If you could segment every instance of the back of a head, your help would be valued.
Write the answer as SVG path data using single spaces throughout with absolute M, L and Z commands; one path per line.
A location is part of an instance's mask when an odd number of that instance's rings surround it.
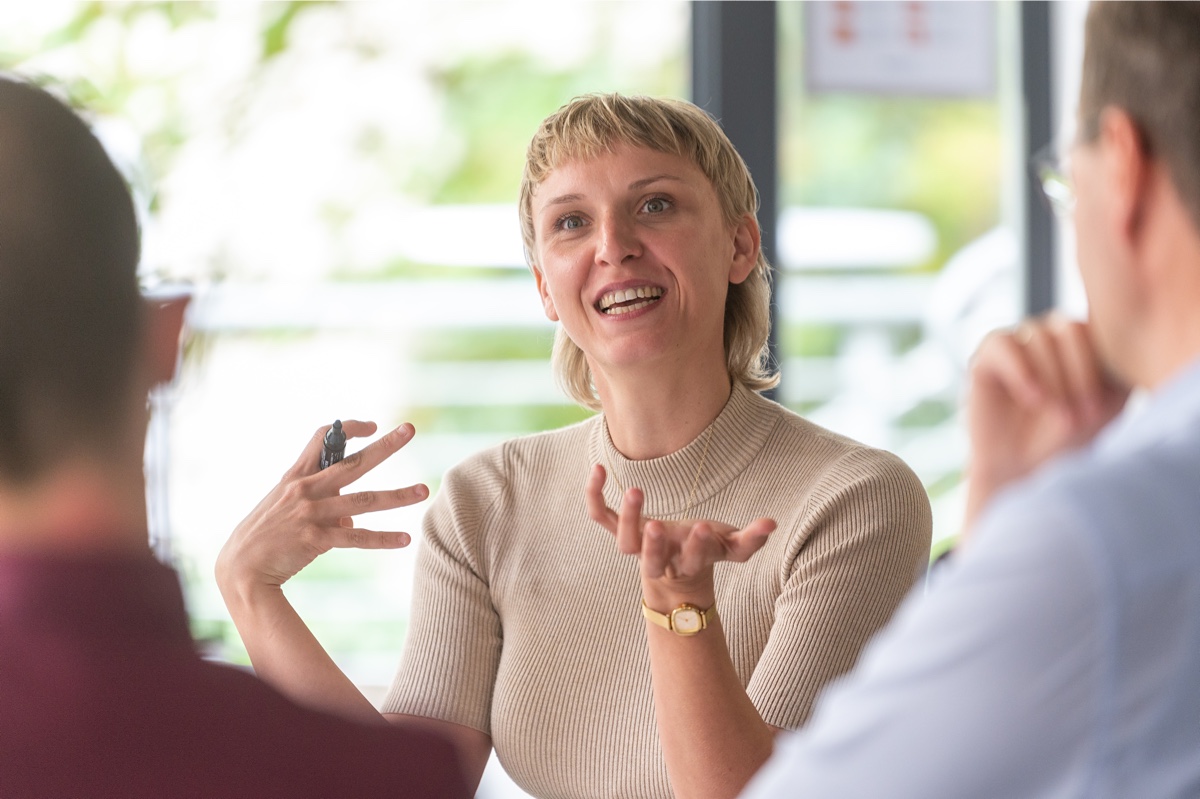
M 23 81 L 0 77 L 0 480 L 21 482 L 36 478 L 65 456 L 102 447 L 119 421 L 129 394 L 140 332 L 141 310 L 136 274 L 139 252 L 137 220 L 128 188 L 95 136 L 77 115 L 48 93 Z
M 1093 141 L 1098 133 L 1099 116 L 1105 107 L 1116 106 L 1126 111 L 1138 126 L 1148 152 L 1165 163 L 1177 191 L 1190 213 L 1194 224 L 1200 230 L 1200 2 L 1123 1 L 1092 2 L 1088 14 L 1079 116 L 1081 141 Z

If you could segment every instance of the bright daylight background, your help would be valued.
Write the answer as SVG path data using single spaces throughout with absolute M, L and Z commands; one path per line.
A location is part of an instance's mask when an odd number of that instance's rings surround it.
M 183 573 L 196 631 L 213 657 L 247 662 L 211 579 L 214 557 L 231 529 L 276 482 L 317 426 L 342 417 L 417 424 L 418 440 L 362 482 L 378 488 L 424 481 L 436 492 L 442 472 L 467 454 L 512 436 L 554 427 L 585 417 L 555 389 L 547 361 L 552 337 L 522 258 L 515 203 L 525 145 L 540 119 L 580 92 L 612 90 L 687 97 L 689 6 L 683 2 L 440 2 L 279 3 L 34 3 L 0 6 L 0 67 L 44 79 L 90 110 L 98 131 L 130 175 L 143 208 L 147 286 L 186 281 L 193 285 L 192 328 L 179 383 L 159 401 L 149 455 L 156 538 Z M 804 81 L 802 5 L 780 4 L 781 206 L 779 254 L 784 382 L 779 399 L 823 424 L 900 454 L 919 472 L 934 500 L 938 536 L 956 531 L 965 444 L 955 411 L 966 357 L 984 329 L 1010 321 L 1016 313 L 1015 187 L 1001 180 L 1023 168 L 1016 156 L 1015 7 L 997 5 L 998 79 L 995 95 L 978 100 L 807 94 Z M 413 552 L 331 552 L 288 585 L 289 596 L 342 667 L 377 701 L 391 678 L 405 634 Z M 372 526 L 419 531 L 421 506 L 371 518 Z M 492 768 L 480 795 L 520 795 Z

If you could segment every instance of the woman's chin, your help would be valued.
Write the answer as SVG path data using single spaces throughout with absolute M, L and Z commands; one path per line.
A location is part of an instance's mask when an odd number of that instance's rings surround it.
M 622 342 L 622 346 L 611 348 L 599 358 L 588 357 L 594 372 L 600 372 L 619 379 L 626 377 L 641 379 L 661 380 L 678 371 L 688 371 L 691 360 L 681 354 L 677 348 L 666 347 L 660 339 L 643 342 Z

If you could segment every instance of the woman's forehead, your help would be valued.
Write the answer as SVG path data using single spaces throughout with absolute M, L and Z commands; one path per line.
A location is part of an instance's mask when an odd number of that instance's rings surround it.
M 691 159 L 675 153 L 635 144 L 618 142 L 599 151 L 579 153 L 560 157 L 555 165 L 549 168 L 533 188 L 533 195 L 541 200 L 547 183 L 556 186 L 571 183 L 587 183 L 592 180 L 612 177 L 612 172 L 618 170 L 629 173 L 621 176 L 638 180 L 660 175 L 667 175 L 683 179 L 700 177 L 707 181 L 707 177 Z

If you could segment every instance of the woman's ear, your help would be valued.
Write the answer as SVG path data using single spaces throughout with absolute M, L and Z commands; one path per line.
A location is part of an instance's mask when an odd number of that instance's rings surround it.
M 535 264 L 531 264 L 531 269 L 533 273 L 539 294 L 542 300 L 544 311 L 548 319 L 553 322 L 559 321 L 559 317 L 556 310 L 543 273 Z
M 729 282 L 733 284 L 739 284 L 747 279 L 757 264 L 761 243 L 761 236 L 758 224 L 753 215 L 744 214 L 734 230 L 733 244 L 734 248 L 733 257 L 730 264 Z

